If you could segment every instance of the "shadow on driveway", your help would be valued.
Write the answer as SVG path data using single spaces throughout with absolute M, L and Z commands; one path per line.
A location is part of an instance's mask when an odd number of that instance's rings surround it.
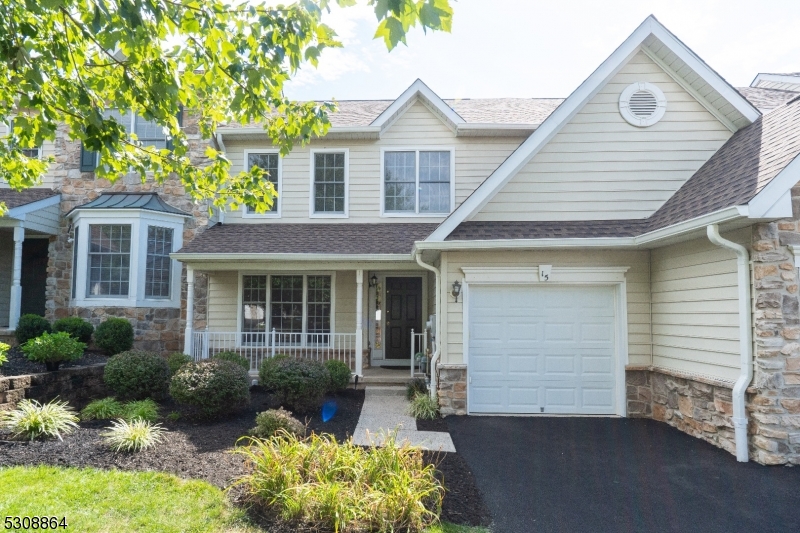
M 581 532 L 725 532 L 800 532 L 800 468 L 762 466 L 755 463 L 737 463 L 733 455 L 664 424 L 650 420 L 620 418 L 484 417 L 451 416 L 446 419 L 456 448 L 469 464 L 493 517 L 496 533 Z

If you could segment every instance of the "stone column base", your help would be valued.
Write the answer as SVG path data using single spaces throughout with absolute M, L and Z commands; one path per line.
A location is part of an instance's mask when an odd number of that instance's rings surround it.
M 440 413 L 444 416 L 453 415 L 466 415 L 467 379 L 467 370 L 466 365 L 438 365 L 438 397 L 440 409 Z

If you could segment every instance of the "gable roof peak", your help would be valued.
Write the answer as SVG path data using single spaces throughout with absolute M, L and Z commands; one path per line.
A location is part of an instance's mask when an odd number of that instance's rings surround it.
M 418 78 L 369 125 L 380 127 L 383 132 L 412 105 L 418 100 L 422 101 L 425 105 L 453 130 L 466 121 L 461 116 L 421 80 Z

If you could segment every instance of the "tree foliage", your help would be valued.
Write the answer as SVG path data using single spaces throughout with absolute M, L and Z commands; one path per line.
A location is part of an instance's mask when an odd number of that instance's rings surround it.
M 247 205 L 261 212 L 270 209 L 276 191 L 258 168 L 231 176 L 225 155 L 209 145 L 203 165 L 190 160 L 187 138 L 176 115 L 181 108 L 198 117 L 200 137 L 211 140 L 219 125 L 260 123 L 282 153 L 326 133 L 335 103 L 295 102 L 284 95 L 284 84 L 305 64 L 316 66 L 323 49 L 341 46 L 334 31 L 321 20 L 333 2 L 345 8 L 357 0 L 300 0 L 292 4 L 272 6 L 238 0 L 231 4 L 222 0 L 0 0 L 0 122 L 14 124 L 9 134 L 0 139 L 0 179 L 18 190 L 38 184 L 52 160 L 27 158 L 22 150 L 39 146 L 46 140 L 54 141 L 59 127 L 71 139 L 80 140 L 87 149 L 100 153 L 95 176 L 112 180 L 130 172 L 162 182 L 173 173 L 180 179 L 189 195 L 196 200 L 210 200 L 216 207 Z M 424 29 L 450 31 L 452 16 L 449 0 L 365 0 L 374 10 L 379 25 L 375 37 L 383 39 L 390 50 L 405 40 L 409 29 L 418 25 Z M 147 147 L 104 110 L 127 110 L 163 126 L 173 149 Z

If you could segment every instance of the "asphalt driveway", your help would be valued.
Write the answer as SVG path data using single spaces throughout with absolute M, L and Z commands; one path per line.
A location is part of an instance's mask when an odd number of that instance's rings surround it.
M 464 417 L 446 418 L 456 448 L 469 464 L 494 519 L 496 533 L 579 532 L 723 532 L 800 533 L 800 468 L 737 463 L 734 456 L 659 422 L 640 419 L 553 417 Z

